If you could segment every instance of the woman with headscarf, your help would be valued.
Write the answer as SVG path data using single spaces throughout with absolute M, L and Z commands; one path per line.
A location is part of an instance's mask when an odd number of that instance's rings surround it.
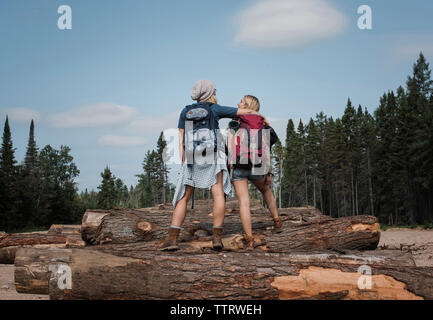
M 178 126 L 179 130 L 179 149 L 182 167 L 173 200 L 174 211 L 166 240 L 161 243 L 160 250 L 170 251 L 179 249 L 178 243 L 179 235 L 186 214 L 187 204 L 193 193 L 195 188 L 211 188 L 213 199 L 213 236 L 212 243 L 215 250 L 223 250 L 222 237 L 225 208 L 225 195 L 229 195 L 231 191 L 231 184 L 227 166 L 224 141 L 219 130 L 218 120 L 224 118 L 232 118 L 246 114 L 259 114 L 252 110 L 221 106 L 217 103 L 215 83 L 208 80 L 200 80 L 194 86 L 190 97 L 197 102 L 192 105 L 186 106 L 180 114 Z M 186 151 L 187 141 L 195 127 L 188 126 L 193 121 L 199 122 L 215 133 L 216 145 L 210 162 L 203 163 L 191 162 Z M 197 121 L 197 117 L 202 114 L 207 114 L 203 121 Z M 197 151 L 192 153 L 196 155 Z

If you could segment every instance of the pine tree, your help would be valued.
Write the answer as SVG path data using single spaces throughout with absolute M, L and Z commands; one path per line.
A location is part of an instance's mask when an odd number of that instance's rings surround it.
M 346 181 L 347 165 L 347 160 L 346 155 L 347 149 L 346 142 L 347 144 L 347 139 L 341 119 L 337 118 L 334 123 L 331 117 L 329 136 L 329 145 L 331 176 L 331 180 L 333 192 L 333 196 L 335 200 L 335 206 L 337 217 L 345 216 L 348 214 L 347 195 L 347 185 Z
M 299 137 L 295 130 L 293 120 L 289 119 L 286 132 L 286 139 L 285 146 L 283 150 L 283 161 L 282 169 L 283 167 L 282 178 L 282 203 L 283 207 L 300 206 L 304 201 L 305 197 L 301 196 L 305 193 L 300 194 L 299 187 L 303 180 L 301 176 L 302 168 L 301 142 Z
M 292 120 L 293 119 L 289 119 L 286 130 L 286 135 L 285 144 L 283 150 L 282 176 L 282 186 L 281 191 L 282 197 L 281 201 L 283 207 L 287 207 L 291 205 L 291 189 L 290 184 L 292 183 L 291 178 L 291 172 L 292 168 L 289 162 L 292 151 L 291 147 L 296 136 L 296 133 L 294 128 L 294 124 Z
M 373 161 L 374 163 L 373 153 L 376 143 L 375 124 L 373 116 L 368 112 L 366 107 L 363 113 L 360 130 L 361 140 L 361 146 L 364 150 L 364 159 L 361 163 L 361 167 L 363 167 L 365 171 L 365 180 L 367 185 L 368 186 L 364 189 L 366 193 L 360 192 L 361 197 L 363 194 L 367 195 L 367 193 L 369 198 L 365 197 L 365 202 L 360 202 L 364 204 L 362 207 L 365 211 L 370 213 L 371 215 L 375 215 L 375 205 L 373 185 Z
M 158 158 L 158 154 L 154 151 L 148 151 L 144 159 L 142 164 L 144 173 L 136 175 L 139 179 L 138 185 L 139 193 L 140 191 L 139 203 L 141 207 L 148 207 L 152 206 L 156 203 L 156 199 L 157 195 L 154 193 L 160 191 L 160 189 L 157 189 L 154 183 L 159 179 L 158 166 L 154 163 Z
M 319 135 L 320 134 L 313 119 L 310 119 L 309 123 L 306 128 L 305 153 L 306 165 L 310 183 L 307 184 L 308 188 L 308 194 L 312 195 L 310 202 L 314 207 L 317 207 L 318 175 L 319 177 L 318 164 L 319 160 L 320 148 L 321 139 Z
M 356 178 L 356 174 L 358 170 L 359 156 L 359 152 L 360 152 L 357 134 L 357 121 L 356 112 L 354 108 L 350 99 L 348 99 L 347 105 L 342 118 L 342 123 L 345 136 L 346 144 L 346 149 L 345 162 L 347 170 L 344 174 L 350 177 L 350 182 L 349 184 L 350 188 L 350 192 L 348 196 L 350 195 L 350 210 L 352 215 L 355 215 L 356 209 L 355 190 Z
M 15 230 L 21 226 L 21 220 L 22 220 L 17 211 L 17 206 L 19 205 L 19 201 L 17 191 L 17 183 L 16 178 L 19 171 L 19 166 L 16 166 L 17 161 L 15 159 L 15 148 L 13 148 L 13 143 L 11 137 L 11 133 L 9 125 L 8 116 L 6 116 L 2 140 L 2 145 L 0 151 L 0 230 L 6 230 L 4 231 Z
M 83 212 L 83 206 L 78 194 L 75 179 L 80 172 L 73 161 L 73 157 L 70 154 L 71 148 L 61 145 L 59 150 L 54 149 L 50 145 L 46 145 L 39 153 L 39 168 L 41 176 L 41 188 L 40 213 L 35 224 L 39 226 L 49 227 L 52 223 L 63 224 L 73 224 L 77 223 L 81 220 Z
M 128 190 L 127 186 L 123 183 L 122 179 L 118 178 L 116 178 L 115 181 L 115 188 L 117 197 L 116 198 L 116 204 L 120 207 L 126 207 L 127 200 L 128 196 Z
M 21 172 L 19 176 L 19 196 L 21 200 L 19 210 L 20 214 L 23 218 L 23 222 L 25 226 L 30 228 L 38 224 L 39 216 L 40 193 L 41 183 L 40 174 L 38 164 L 38 148 L 37 148 L 34 136 L 34 121 L 32 120 L 31 122 L 28 143 L 27 149 Z
M 416 105 L 419 98 L 423 98 L 428 97 L 433 91 L 433 81 L 431 78 L 431 71 L 423 53 L 421 52 L 417 61 L 413 66 L 413 75 L 408 77 L 407 84 L 407 88 L 409 95 L 409 104 Z
M 321 212 L 326 213 L 325 200 L 324 193 L 326 190 L 327 172 L 328 160 L 328 156 L 326 152 L 326 147 L 327 143 L 326 138 L 326 134 L 327 118 L 322 111 L 318 114 L 316 114 L 315 124 L 317 137 L 317 141 L 318 145 L 316 151 L 315 160 L 316 158 L 316 172 L 318 185 L 319 205 Z
M 378 194 L 378 203 L 381 221 L 386 221 L 392 225 L 395 221 L 396 211 L 399 207 L 395 197 L 396 189 L 395 172 L 396 168 L 397 140 L 397 116 L 398 112 L 396 98 L 392 91 L 385 94 L 381 99 L 380 107 L 375 111 L 375 116 L 378 140 L 376 151 L 376 157 L 377 161 L 375 177 L 376 177 Z
M 416 213 L 416 222 L 420 223 L 429 217 L 433 208 L 431 198 L 430 200 L 429 180 L 428 175 L 425 174 L 431 166 L 431 162 L 429 156 L 430 151 L 428 149 L 430 139 L 429 134 L 432 123 L 430 120 L 430 107 L 429 100 L 430 96 L 433 91 L 433 81 L 431 78 L 431 72 L 423 54 L 421 52 L 419 58 L 413 68 L 413 76 L 409 77 L 407 82 L 408 100 L 410 106 L 414 109 L 415 115 L 414 132 L 413 130 L 414 141 L 410 146 L 410 153 L 412 166 L 414 197 L 413 201 Z
M 167 143 L 164 137 L 163 132 L 161 132 L 157 144 L 157 150 L 159 165 L 159 179 L 158 183 L 161 187 L 161 198 L 160 196 L 161 201 L 159 201 L 163 203 L 167 202 L 168 184 L 168 173 L 169 171 L 167 166 L 166 163 L 169 159 L 165 149 L 166 149 Z
M 304 207 L 309 205 L 308 196 L 308 170 L 306 150 L 306 143 L 307 145 L 306 137 L 307 133 L 301 118 L 299 123 L 297 131 L 298 137 L 299 149 L 300 153 L 298 155 L 298 160 L 301 176 L 303 179 L 303 183 L 302 181 L 303 187 L 304 195 L 302 203 Z
M 334 177 L 333 153 L 334 147 L 333 142 L 335 126 L 335 123 L 332 117 L 331 117 L 324 120 L 323 137 L 322 136 L 323 143 L 321 160 L 322 164 L 320 165 L 322 174 L 323 212 L 331 216 L 333 215 L 336 205 L 336 201 L 334 201 L 334 190 L 333 175 Z
M 112 209 L 115 207 L 118 194 L 116 193 L 115 182 L 115 178 L 112 174 L 110 169 L 107 165 L 102 173 L 101 172 L 102 181 L 98 188 L 100 190 L 98 196 L 98 207 L 102 209 L 106 209 L 107 210 Z

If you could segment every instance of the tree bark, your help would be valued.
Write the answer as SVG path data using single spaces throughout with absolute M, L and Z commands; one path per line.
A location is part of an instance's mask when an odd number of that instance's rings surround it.
M 317 207 L 316 198 L 316 177 L 314 173 L 313 178 L 313 206 L 316 207 Z
M 357 178 L 355 187 L 356 193 L 355 201 L 356 203 L 356 215 L 359 215 L 359 206 L 358 191 L 358 178 Z
M 355 214 L 355 195 L 354 178 L 354 171 L 352 166 L 351 171 L 351 185 L 352 207 L 352 216 L 356 215 Z
M 103 216 L 97 229 L 90 235 L 87 233 L 83 234 L 85 239 L 86 239 L 92 244 L 117 243 L 132 243 L 140 241 L 150 240 L 152 238 L 152 234 L 155 229 L 154 225 L 144 219 L 143 215 L 132 213 L 126 210 L 122 211 L 118 210 Z M 92 213 L 87 213 L 87 221 L 91 220 L 90 217 Z M 93 213 L 93 214 L 100 217 L 100 213 Z M 93 219 L 94 221 L 98 219 Z
M 50 248 L 46 249 L 36 248 L 18 248 L 16 252 L 15 261 L 15 284 L 17 293 L 36 294 L 48 294 L 48 285 L 53 267 L 62 264 L 67 264 L 70 260 L 72 253 L 72 249 L 60 249 Z
M 259 243 L 263 243 L 265 249 L 271 252 L 286 252 L 293 249 L 302 249 L 367 250 L 376 248 L 380 238 L 380 227 L 376 217 L 368 216 L 359 216 L 336 219 L 323 215 L 316 209 L 312 207 L 300 208 L 292 208 L 279 210 L 283 223 L 282 233 L 275 233 L 273 228 L 274 224 L 270 213 L 262 207 L 256 206 L 251 209 L 252 227 Z M 107 211 L 97 228 L 95 223 L 96 231 L 91 234 L 83 234 L 83 238 L 87 239 L 89 244 L 96 245 L 103 245 L 107 248 L 107 244 L 123 244 L 145 242 L 144 244 L 139 244 L 140 248 L 148 250 L 156 250 L 157 242 L 166 239 L 172 211 L 163 206 L 158 208 L 141 209 L 137 210 L 127 209 Z M 202 202 L 197 201 L 198 210 L 189 210 L 183 225 L 185 231 L 181 233 L 181 247 L 200 249 L 210 247 L 210 242 L 213 231 L 212 214 L 202 214 L 207 207 Z M 244 231 L 239 218 L 239 209 L 232 204 L 232 208 L 228 208 L 226 213 L 223 234 L 227 243 L 232 243 L 234 238 L 238 239 Z M 243 241 L 235 240 L 233 245 L 227 245 L 226 250 L 234 250 L 243 249 Z M 95 221 L 101 216 L 100 212 L 86 212 L 87 221 Z M 148 231 L 144 232 L 136 227 L 140 223 Z M 84 224 L 82 230 L 86 230 Z
M 371 163 L 370 148 L 368 145 L 367 150 L 367 158 L 368 174 L 369 190 L 369 194 L 371 211 L 370 215 L 375 215 L 374 204 L 373 192 L 372 183 L 372 172 Z
M 128 243 L 140 241 L 155 240 L 161 240 L 166 238 L 168 229 L 170 225 L 173 209 L 171 205 L 159 205 L 158 207 L 141 209 L 92 210 L 88 210 L 84 215 L 81 230 L 82 238 L 89 244 L 118 243 Z M 212 223 L 212 202 L 205 200 L 197 200 L 194 209 L 188 209 L 183 227 L 188 230 L 202 222 L 208 223 Z M 304 208 L 287 208 L 279 210 L 280 214 L 289 220 L 300 221 L 309 221 L 322 216 L 320 211 L 312 207 Z M 232 230 L 231 225 L 235 225 L 236 227 L 233 233 L 242 232 L 237 201 L 228 201 L 226 205 L 226 211 L 225 222 L 226 230 Z M 269 221 L 271 215 L 268 210 L 259 205 L 259 201 L 251 200 L 251 213 L 254 221 L 263 226 L 262 229 L 270 226 Z M 140 222 L 149 228 L 149 232 L 142 232 L 136 226 Z
M 327 252 L 313 253 L 302 252 L 281 254 L 264 252 L 204 254 L 161 253 L 137 251 L 134 257 L 121 257 L 86 249 L 55 250 L 21 249 L 17 253 L 17 266 L 15 276 L 18 292 L 28 292 L 49 293 L 51 299 L 257 299 L 416 299 L 433 299 L 433 268 L 415 266 L 409 253 L 383 251 L 370 253 L 353 253 L 345 256 Z M 362 277 L 361 271 L 366 269 L 372 272 L 371 278 Z M 70 276 L 70 286 L 65 288 L 66 280 Z M 63 267 L 63 271 L 58 273 L 60 263 Z
M 78 247 L 83 247 L 86 246 L 79 233 L 57 233 L 55 235 L 51 229 L 51 232 L 22 233 L 3 235 L 0 239 L 0 264 L 14 264 L 15 254 L 18 248 L 23 247 L 55 248 Z
M 65 235 L 70 234 L 78 234 L 79 236 L 81 229 L 81 225 L 67 225 L 53 224 L 48 231 L 48 234 L 61 234 Z

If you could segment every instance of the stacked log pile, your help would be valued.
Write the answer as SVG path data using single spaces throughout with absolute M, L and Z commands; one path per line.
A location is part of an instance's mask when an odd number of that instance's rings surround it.
M 223 237 L 224 251 L 214 252 L 211 247 L 212 223 L 212 210 L 210 201 L 196 201 L 195 208 L 187 213 L 181 236 L 180 250 L 170 253 L 158 251 L 158 244 L 166 237 L 173 209 L 170 205 L 141 209 L 89 210 L 84 214 L 80 232 L 86 246 L 41 248 L 24 246 L 15 251 L 15 279 L 18 292 L 27 293 L 49 294 L 51 299 L 433 299 L 433 268 L 416 266 L 410 254 L 396 251 L 376 250 L 380 237 L 380 230 L 377 218 L 370 216 L 357 216 L 334 219 L 323 215 L 313 207 L 280 209 L 283 225 L 281 233 L 275 233 L 270 213 L 258 203 L 253 203 L 252 214 L 254 237 L 263 244 L 252 251 L 246 250 L 236 201 L 228 201 Z M 53 226 L 46 236 L 67 236 L 79 227 Z
M 15 255 L 17 250 L 22 247 L 39 248 L 53 248 L 84 247 L 85 243 L 81 237 L 80 230 L 80 226 L 53 225 L 48 231 L 44 232 L 21 233 L 15 234 L 5 234 L 7 233 L 0 234 L 0 264 L 14 264 Z

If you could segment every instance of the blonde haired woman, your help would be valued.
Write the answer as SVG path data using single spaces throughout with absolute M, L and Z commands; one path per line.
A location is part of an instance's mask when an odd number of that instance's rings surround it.
M 261 174 L 257 174 L 251 166 L 252 165 L 235 163 L 233 166 L 231 174 L 233 186 L 234 186 L 239 203 L 240 209 L 240 215 L 245 234 L 245 239 L 247 243 L 247 248 L 252 249 L 255 245 L 252 230 L 249 193 L 248 186 L 248 181 L 250 181 L 262 194 L 272 216 L 274 221 L 275 230 L 280 233 L 282 225 L 281 219 L 279 216 L 274 196 L 269 186 L 269 176 L 264 172 L 260 172 Z M 260 102 L 256 97 L 249 95 L 245 95 L 238 105 L 239 110 L 251 110 L 255 112 L 260 112 Z M 247 122 L 249 117 L 253 119 L 258 123 L 258 127 L 264 128 L 267 123 L 266 119 L 265 119 L 259 115 L 247 115 L 240 118 L 241 122 L 243 117 Z M 229 134 L 229 149 L 233 152 L 235 142 Z
M 205 113 L 206 117 L 201 123 L 206 122 L 205 127 L 219 134 L 219 128 L 218 121 L 222 118 L 233 118 L 237 116 L 248 114 L 258 114 L 254 111 L 249 109 L 240 109 L 221 106 L 217 104 L 215 84 L 211 81 L 207 80 L 200 80 L 194 86 L 190 97 L 197 102 L 192 105 L 186 106 L 181 112 L 178 125 L 179 131 L 179 149 L 182 166 L 175 193 L 173 200 L 174 210 L 170 227 L 168 231 L 168 238 L 160 245 L 160 249 L 168 251 L 179 249 L 178 242 L 179 234 L 186 215 L 187 204 L 192 195 L 195 188 L 211 188 L 213 199 L 213 248 L 216 250 L 223 250 L 223 245 L 221 239 L 225 209 L 225 195 L 229 195 L 231 191 L 231 184 L 227 166 L 224 141 L 221 137 L 214 153 L 213 162 L 201 164 L 194 162 L 192 164 L 185 164 L 185 160 L 189 161 L 186 153 L 185 138 L 190 133 L 191 129 L 186 124 L 190 115 L 193 120 L 195 115 Z

